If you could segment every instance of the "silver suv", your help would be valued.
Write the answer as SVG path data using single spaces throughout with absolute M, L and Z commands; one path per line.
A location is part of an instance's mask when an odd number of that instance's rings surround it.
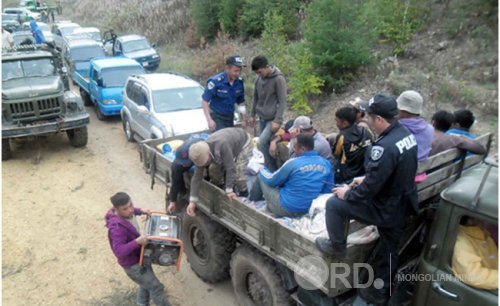
M 151 73 L 153 74 L 134 75 L 128 78 L 123 95 L 123 107 L 121 111 L 123 126 L 127 138 L 131 143 L 135 138 L 144 139 L 164 138 L 209 130 L 208 125 L 202 107 L 202 101 L 203 87 L 197 82 L 187 77 L 169 73 Z

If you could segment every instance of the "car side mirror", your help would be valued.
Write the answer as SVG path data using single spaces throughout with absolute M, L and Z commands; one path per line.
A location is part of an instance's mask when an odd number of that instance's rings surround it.
M 154 43 L 151 44 L 152 48 L 156 48 L 156 44 Z
M 99 87 L 103 87 L 103 82 L 102 78 L 98 78 L 96 82 Z
M 139 106 L 138 107 L 138 112 L 142 114 L 148 114 L 149 112 L 149 110 L 145 107 L 147 106 L 141 105 Z

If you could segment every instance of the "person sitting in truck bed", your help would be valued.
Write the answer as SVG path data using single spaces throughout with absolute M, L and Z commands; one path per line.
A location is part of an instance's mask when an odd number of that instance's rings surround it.
M 464 135 L 456 134 L 445 134 L 451 127 L 454 121 L 454 117 L 453 113 L 443 110 L 439 110 L 432 116 L 432 124 L 435 130 L 434 139 L 432 145 L 431 156 L 450 149 L 456 148 L 468 151 L 477 154 L 486 154 L 486 149 L 479 142 Z
M 294 143 L 294 151 L 297 157 L 289 159 L 282 167 L 272 174 L 267 168 L 261 170 L 252 188 L 250 196 L 250 200 L 255 201 L 265 199 L 269 210 L 279 217 L 289 216 L 294 217 L 306 213 L 309 209 L 313 200 L 321 194 L 330 192 L 334 184 L 333 170 L 330 162 L 320 156 L 314 149 L 314 139 L 312 135 L 304 134 L 299 134 Z
M 469 285 L 476 288 L 490 290 L 498 290 L 498 250 L 494 241 L 487 231 L 483 228 L 483 224 L 472 218 L 468 217 L 464 217 L 461 221 L 456 242 L 452 259 L 452 269 L 454 273 L 460 280 Z
M 351 104 L 337 109 L 335 116 L 336 125 L 339 130 L 333 146 L 333 153 L 335 169 L 335 180 L 337 184 L 344 183 L 349 183 L 354 177 L 363 176 L 365 173 L 364 167 L 365 153 L 372 143 L 372 136 L 368 129 L 359 126 L 355 123 L 357 111 Z
M 475 117 L 471 111 L 467 109 L 462 109 L 454 112 L 454 121 L 452 125 L 452 129 L 449 130 L 445 133 L 448 134 L 463 135 L 472 139 L 476 139 L 477 137 L 476 135 L 470 132 L 470 128 L 471 129 L 475 121 Z
M 280 128 L 276 134 L 275 134 L 270 143 L 269 150 L 270 158 L 274 158 L 277 166 L 279 168 L 284 164 L 289 157 L 289 150 L 288 146 L 291 139 L 290 129 L 291 129 L 295 120 L 288 120 L 285 125 L 284 128 Z
M 194 216 L 205 168 L 209 168 L 208 169 L 212 183 L 220 187 L 225 185 L 225 192 L 229 199 L 235 199 L 237 196 L 233 188 L 235 185 L 239 196 L 246 197 L 248 193 L 246 182 L 245 171 L 252 153 L 253 148 L 250 135 L 240 128 L 225 128 L 212 133 L 207 140 L 198 142 L 192 145 L 189 150 L 189 158 L 196 166 L 195 172 L 191 181 L 190 202 L 187 208 L 188 215 Z

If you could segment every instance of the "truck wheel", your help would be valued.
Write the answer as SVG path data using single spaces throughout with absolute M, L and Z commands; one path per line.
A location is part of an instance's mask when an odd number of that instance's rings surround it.
M 88 133 L 86 125 L 85 127 L 76 128 L 72 130 L 68 130 L 67 133 L 70 143 L 73 147 L 85 147 L 88 141 Z
M 266 305 L 266 306 L 291 305 L 289 294 L 284 287 L 277 268 L 272 260 L 251 247 L 246 245 L 242 245 L 234 252 L 230 263 L 232 283 L 239 305 L 243 306 Z
M 134 142 L 134 134 L 135 134 L 132 129 L 129 121 L 127 117 L 124 117 L 123 120 L 123 127 L 126 137 L 129 143 L 130 142 Z
M 10 143 L 9 139 L 2 139 L 2 160 L 7 160 L 11 158 L 12 157 L 11 146 L 10 148 Z
M 182 223 L 182 232 L 186 255 L 192 269 L 198 276 L 202 280 L 209 283 L 215 283 L 229 278 L 229 267 L 231 255 L 235 248 L 236 239 L 234 235 L 225 228 L 198 211 L 196 217 L 191 217 L 185 214 Z
M 91 106 L 92 104 L 92 103 L 89 96 L 87 92 L 86 92 L 81 88 L 79 89 L 80 95 L 83 101 L 85 106 Z
M 102 112 L 98 104 L 96 102 L 95 109 L 96 115 L 98 119 L 98 120 L 103 121 L 107 118 L 106 117 Z

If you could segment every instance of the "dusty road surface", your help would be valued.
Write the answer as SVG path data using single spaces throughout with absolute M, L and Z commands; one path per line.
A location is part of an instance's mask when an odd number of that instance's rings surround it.
M 119 118 L 102 122 L 97 120 L 93 108 L 87 108 L 91 116 L 91 123 L 89 127 L 89 142 L 86 148 L 76 149 L 70 146 L 65 134 L 15 142 L 12 148 L 14 157 L 2 163 L 3 237 L 3 305 L 135 305 L 135 285 L 118 265 L 110 249 L 103 217 L 110 206 L 109 197 L 117 191 L 129 192 L 136 207 L 151 209 L 164 209 L 164 186 L 157 184 L 154 190 L 150 190 L 150 180 L 143 170 L 140 162 L 136 144 L 126 141 Z M 197 278 L 184 258 L 181 271 L 177 272 L 174 267 L 155 267 L 156 274 L 165 285 L 169 299 L 175 305 L 236 305 L 231 282 L 213 285 L 206 284 Z

